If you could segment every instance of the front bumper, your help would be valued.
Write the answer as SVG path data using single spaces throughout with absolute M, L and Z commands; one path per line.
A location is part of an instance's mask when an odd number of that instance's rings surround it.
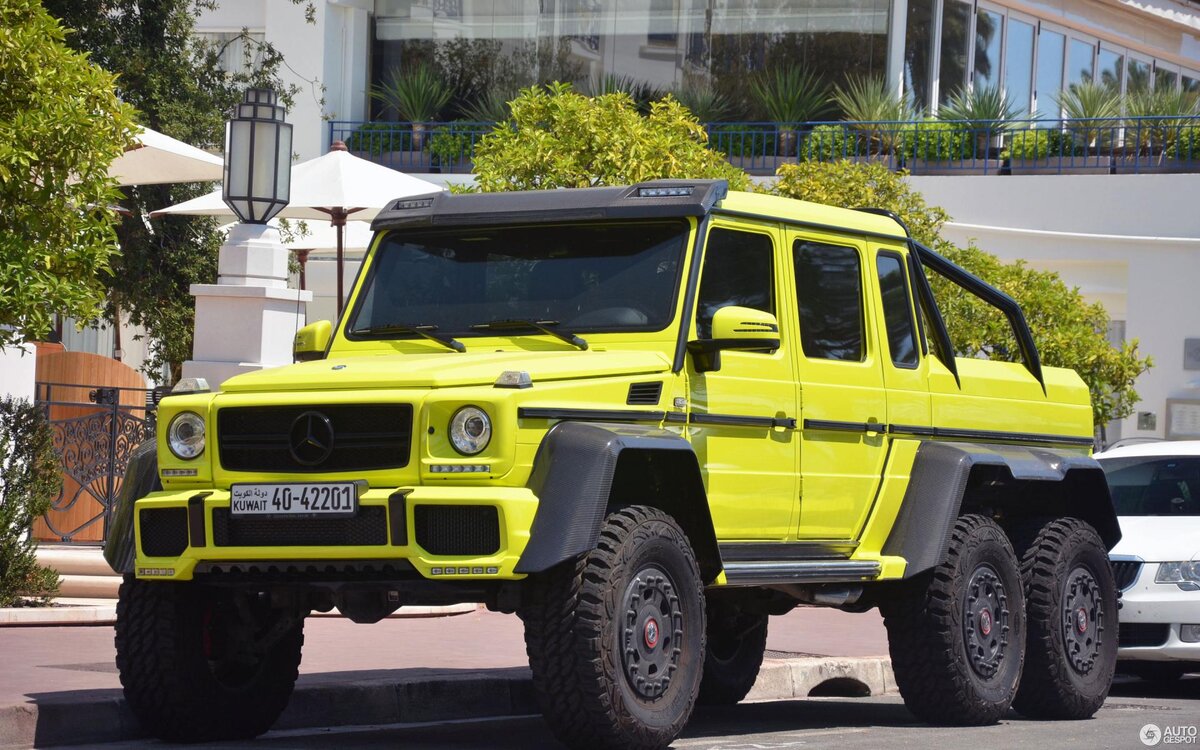
M 228 490 L 208 489 L 151 493 L 135 503 L 136 554 L 134 572 L 140 579 L 185 581 L 214 568 L 227 570 L 239 563 L 262 570 L 303 563 L 371 561 L 383 564 L 402 561 L 424 578 L 441 581 L 466 580 L 511 580 L 525 577 L 513 572 L 526 545 L 539 500 L 528 488 L 418 486 L 368 489 L 360 498 L 356 518 L 339 521 L 332 519 L 258 518 L 249 521 L 235 521 L 229 516 L 230 496 Z
M 1136 579 L 1121 595 L 1119 659 L 1147 661 L 1200 661 L 1200 642 L 1186 642 L 1181 639 L 1181 627 L 1185 624 L 1200 624 L 1200 591 L 1184 591 L 1175 584 L 1156 583 L 1154 579 L 1159 566 L 1155 561 L 1142 564 Z

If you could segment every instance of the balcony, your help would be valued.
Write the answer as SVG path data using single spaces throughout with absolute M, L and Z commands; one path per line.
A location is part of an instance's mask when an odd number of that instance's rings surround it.
M 811 122 L 790 127 L 770 122 L 709 123 L 706 127 L 712 147 L 726 154 L 730 162 L 753 175 L 773 175 L 781 164 L 803 161 L 831 161 L 843 159 L 882 164 L 893 170 L 905 169 L 916 175 L 1140 174 L 1200 172 L 1200 116 L 1142 117 L 968 122 L 931 120 L 900 122 Z M 424 123 L 331 121 L 330 141 L 343 140 L 351 152 L 380 164 L 407 172 L 470 173 L 475 144 L 494 127 L 494 123 L 476 122 Z

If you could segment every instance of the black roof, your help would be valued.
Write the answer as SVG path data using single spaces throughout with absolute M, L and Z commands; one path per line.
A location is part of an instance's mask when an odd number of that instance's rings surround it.
M 726 180 L 659 180 L 630 186 L 460 194 L 444 192 L 395 200 L 379 213 L 372 223 L 372 230 L 467 225 L 496 225 L 552 221 L 572 221 L 703 216 L 728 193 Z

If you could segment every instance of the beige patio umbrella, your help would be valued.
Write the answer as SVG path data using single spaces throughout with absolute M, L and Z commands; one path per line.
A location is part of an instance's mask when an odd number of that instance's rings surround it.
M 347 220 L 370 221 L 385 207 L 396 199 L 441 192 L 440 186 L 351 155 L 342 141 L 335 141 L 328 153 L 292 167 L 290 203 L 278 214 L 278 218 L 321 220 L 330 222 L 337 232 L 337 300 L 339 316 L 343 305 L 344 285 L 342 267 L 344 259 L 344 230 Z M 219 190 L 151 213 L 151 217 L 175 215 L 235 216 L 223 202 Z
M 222 180 L 223 160 L 221 156 L 212 154 L 149 128 L 144 128 L 137 136 L 137 144 L 113 161 L 109 168 L 109 176 L 116 178 L 121 186 L 210 181 Z

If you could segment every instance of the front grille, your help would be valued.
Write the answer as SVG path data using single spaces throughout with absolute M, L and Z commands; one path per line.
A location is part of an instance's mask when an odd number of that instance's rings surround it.
M 371 546 L 388 544 L 387 510 L 379 506 L 362 506 L 354 517 L 336 518 L 295 518 L 283 517 L 263 518 L 259 517 L 233 518 L 228 508 L 217 508 L 212 511 L 214 544 L 219 547 L 333 546 Z
M 1127 589 L 1134 583 L 1138 576 L 1142 565 L 1142 561 L 1130 560 L 1111 560 L 1111 566 L 1116 587 L 1120 591 Z
M 188 546 L 187 507 L 175 507 L 173 508 L 154 508 L 141 510 L 139 514 L 142 552 L 147 557 L 172 557 L 180 555 Z
M 1155 647 L 1164 645 L 1168 641 L 1170 625 L 1166 624 L 1152 623 L 1120 623 L 1118 643 L 1122 647 Z
M 498 516 L 495 506 L 455 506 L 419 505 L 414 508 L 414 519 L 416 543 L 431 554 L 438 555 L 482 556 L 494 554 L 500 547 Z
M 412 420 L 412 406 L 408 404 L 355 404 L 351 405 L 297 405 L 262 407 L 232 407 L 220 409 L 217 415 L 219 455 L 222 467 L 231 471 L 279 472 L 320 472 L 357 471 L 402 468 L 408 464 L 410 456 Z M 293 430 L 300 418 L 309 413 L 315 413 L 327 419 L 332 430 L 331 449 L 328 456 L 314 463 L 311 456 L 301 455 L 305 462 L 298 461 L 293 452 Z

